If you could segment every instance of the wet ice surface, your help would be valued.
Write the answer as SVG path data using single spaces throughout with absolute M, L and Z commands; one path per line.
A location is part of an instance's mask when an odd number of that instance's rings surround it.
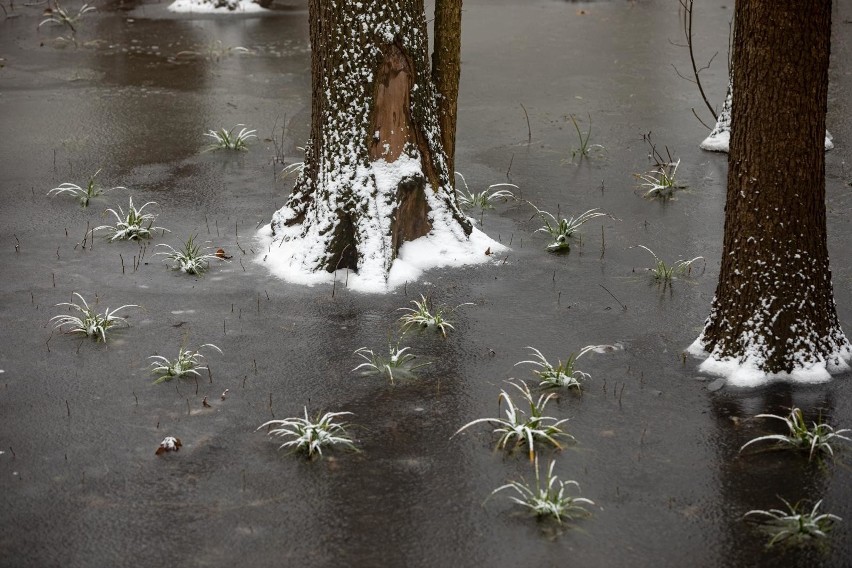
M 680 358 L 706 318 L 718 274 L 726 158 L 697 149 L 706 132 L 688 110 L 701 104 L 694 87 L 674 75 L 669 63 L 687 69 L 686 53 L 666 40 L 678 38 L 677 15 L 668 3 L 471 2 L 465 2 L 463 71 L 457 164 L 473 190 L 510 180 L 539 208 L 576 214 L 596 206 L 619 219 L 585 225 L 583 243 L 566 256 L 550 255 L 529 206 L 501 205 L 483 217 L 485 231 L 511 247 L 504 265 L 435 271 L 385 297 L 351 293 L 341 284 L 308 288 L 284 284 L 250 261 L 255 231 L 285 201 L 287 185 L 273 179 L 273 124 L 287 123 L 284 160 L 297 162 L 309 121 L 309 59 L 306 12 L 278 10 L 258 18 L 177 17 L 159 3 L 87 14 L 75 48 L 54 40 L 63 32 L 44 26 L 35 34 L 40 9 L 15 7 L 20 16 L 0 21 L 0 108 L 2 316 L 0 403 L 0 566 L 218 565 L 504 566 L 517 564 L 599 566 L 704 566 L 849 565 L 852 561 L 848 521 L 839 525 L 826 549 L 764 549 L 764 534 L 739 520 L 748 509 L 779 507 L 779 500 L 824 499 L 823 509 L 852 520 L 849 450 L 821 468 L 795 455 L 768 452 L 737 457 L 740 445 L 773 427 L 746 418 L 795 405 L 844 427 L 852 424 L 849 376 L 810 388 L 776 385 L 756 390 L 722 388 Z M 625 349 L 584 355 L 578 367 L 593 376 L 582 398 L 566 392 L 549 408 L 580 442 L 555 455 L 560 477 L 577 480 L 596 505 L 593 516 L 563 529 L 527 518 L 500 495 L 482 504 L 494 487 L 533 473 L 522 452 L 503 457 L 484 425 L 449 439 L 461 424 L 498 413 L 497 394 L 509 377 L 534 379 L 525 367 L 514 367 L 533 345 L 552 361 L 589 344 L 619 344 Z M 829 244 L 840 321 L 852 321 L 848 170 L 849 110 L 848 5 L 836 6 L 828 124 L 837 146 L 827 157 Z M 382 378 L 353 375 L 358 347 L 383 350 L 401 312 L 421 292 L 458 309 L 448 340 L 427 332 L 406 338 L 415 353 L 434 362 L 416 378 L 391 386 Z M 137 202 L 157 201 L 158 223 L 172 230 L 147 247 L 97 238 L 93 246 L 79 247 L 86 227 L 104 224 L 103 208 L 124 204 L 128 192 L 117 189 L 83 210 L 69 198 L 45 198 L 48 189 L 68 180 L 80 184 L 100 166 L 103 184 L 128 186 Z M 321 462 L 285 456 L 256 426 L 270 419 L 300 415 L 302 408 L 349 412 L 363 454 L 336 452 Z M 50 333 L 47 321 L 75 290 L 101 307 L 140 304 L 106 345 Z M 638 198 L 632 174 L 648 169 L 644 132 L 676 153 L 688 188 L 666 205 Z M 234 257 L 198 279 L 167 270 L 150 247 L 196 234 Z M 152 385 L 146 357 L 210 342 L 225 352 L 209 354 L 211 376 Z M 708 270 L 662 291 L 643 272 L 650 258 L 635 246 L 643 243 L 667 261 L 705 255 Z M 712 2 L 703 10 L 696 40 L 705 58 L 726 45 L 730 2 Z M 248 153 L 202 152 L 205 130 L 239 123 L 260 130 Z M 577 137 L 564 116 L 573 112 L 584 126 L 592 113 L 592 141 L 607 147 L 602 157 L 570 164 Z M 728 75 L 716 62 L 704 76 L 709 95 L 721 105 Z M 181 438 L 181 451 L 154 456 L 165 435 Z M 533 141 L 528 145 L 522 102 L 529 113 Z

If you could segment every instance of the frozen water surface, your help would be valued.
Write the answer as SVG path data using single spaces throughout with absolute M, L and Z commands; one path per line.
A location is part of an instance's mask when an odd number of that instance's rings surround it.
M 164 3 L 109 2 L 82 19 L 74 46 L 60 27 L 38 26 L 42 8 L 18 4 L 0 23 L 0 198 L 0 314 L 4 323 L 0 368 L 0 566 L 553 566 L 850 566 L 852 557 L 849 521 L 839 524 L 826 547 L 764 549 L 765 534 L 740 520 L 745 511 L 806 499 L 824 499 L 822 509 L 852 520 L 849 450 L 821 468 L 796 455 L 772 452 L 737 455 L 741 444 L 773 427 L 748 417 L 800 406 L 811 420 L 821 414 L 839 427 L 852 425 L 852 393 L 848 374 L 821 385 L 774 384 L 751 390 L 713 383 L 684 352 L 700 331 L 715 289 L 721 244 L 726 157 L 697 148 L 707 131 L 691 114 L 702 107 L 697 91 L 670 68 L 688 68 L 688 54 L 668 41 L 681 37 L 673 2 L 465 1 L 457 166 L 476 192 L 501 181 L 518 184 L 520 197 L 545 210 L 572 215 L 597 207 L 615 217 L 589 221 L 569 255 L 549 255 L 532 208 L 522 202 L 502 204 L 481 216 L 480 229 L 509 248 L 485 265 L 433 270 L 385 295 L 364 295 L 338 283 L 309 287 L 283 282 L 253 260 L 262 250 L 256 233 L 284 202 L 290 184 L 276 179 L 274 136 L 285 164 L 299 161 L 309 125 L 310 56 L 305 2 L 277 2 L 263 15 L 173 15 Z M 495 487 L 533 472 L 522 451 L 507 456 L 491 451 L 495 440 L 484 426 L 449 439 L 466 421 L 500 414 L 496 398 L 508 377 L 535 380 L 527 368 L 513 366 L 535 347 L 552 362 L 591 344 L 624 347 L 581 357 L 577 367 L 593 376 L 583 396 L 565 392 L 547 407 L 580 442 L 560 452 L 541 451 L 563 479 L 575 479 L 595 505 L 592 517 L 562 528 L 528 518 L 501 495 L 482 503 Z M 849 162 L 851 5 L 835 2 L 828 125 L 837 147 L 826 155 L 829 243 L 840 322 L 852 322 Z M 407 335 L 405 343 L 429 364 L 416 379 L 388 382 L 351 373 L 359 346 L 381 351 L 398 331 L 398 310 L 423 293 L 446 307 L 473 302 L 450 316 L 456 331 Z M 157 224 L 171 229 L 145 250 L 135 243 L 81 242 L 87 227 L 103 224 L 102 210 L 126 202 L 128 192 L 117 189 L 82 209 L 71 199 L 45 197 L 47 190 L 65 181 L 81 184 L 100 167 L 104 186 L 126 185 L 137 202 L 156 201 Z M 309 411 L 347 411 L 362 453 L 334 452 L 314 463 L 285 454 L 256 427 L 270 419 L 300 415 L 305 404 Z M 106 346 L 52 333 L 46 322 L 75 291 L 104 305 L 140 304 Z M 689 187 L 665 205 L 639 198 L 633 174 L 648 170 L 646 133 L 682 160 L 678 173 Z M 209 356 L 210 376 L 153 385 L 146 357 L 211 342 L 225 352 Z M 178 245 L 193 233 L 231 258 L 197 279 L 169 270 L 150 250 L 158 242 Z M 712 0 L 697 6 L 695 38 L 700 60 L 725 49 L 733 2 Z M 661 290 L 644 270 L 649 259 L 635 245 L 644 244 L 668 261 L 704 255 L 708 268 Z M 259 130 L 245 153 L 203 152 L 205 131 L 237 124 Z M 702 76 L 711 99 L 721 107 L 728 75 L 720 56 Z M 577 142 L 570 113 L 606 152 L 570 163 Z M 154 455 L 165 435 L 181 439 L 181 451 Z

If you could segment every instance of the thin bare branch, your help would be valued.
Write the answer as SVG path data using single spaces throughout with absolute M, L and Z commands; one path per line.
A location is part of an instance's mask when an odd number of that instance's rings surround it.
M 695 59 L 692 35 L 693 23 L 693 10 L 694 0 L 678 0 L 681 8 L 683 9 L 683 27 L 684 35 L 689 53 L 694 79 L 690 79 L 681 74 L 673 64 L 672 66 L 678 76 L 697 85 L 700 93 L 708 109 L 715 120 L 718 120 L 718 116 L 714 108 L 710 103 L 703 88 L 700 78 L 700 72 L 709 68 L 718 53 L 715 53 L 709 60 L 707 64 L 699 69 Z M 700 122 L 705 123 L 699 119 Z M 693 113 L 695 114 L 694 108 Z

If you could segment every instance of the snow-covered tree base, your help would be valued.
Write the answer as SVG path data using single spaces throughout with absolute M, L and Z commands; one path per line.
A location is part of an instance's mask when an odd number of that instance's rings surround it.
M 358 166 L 354 174 L 343 181 L 355 197 L 355 201 L 366 205 L 367 210 L 359 216 L 354 231 L 358 254 L 357 271 L 337 270 L 330 273 L 322 267 L 329 266 L 330 241 L 334 238 L 335 211 L 339 204 L 334 200 L 314 200 L 305 212 L 296 211 L 286 205 L 274 213 L 271 223 L 260 230 L 263 252 L 257 259 L 275 275 L 289 282 L 311 285 L 322 283 L 345 282 L 348 288 L 361 292 L 382 293 L 418 279 L 422 272 L 431 268 L 478 264 L 493 261 L 486 252 L 496 253 L 507 248 L 474 228 L 469 237 L 457 221 L 444 198 L 427 185 L 424 190 L 431 230 L 424 236 L 402 244 L 397 255 L 393 257 L 393 238 L 390 221 L 399 207 L 398 188 L 405 185 L 409 180 L 424 180 L 420 159 L 403 154 L 396 161 L 389 163 L 382 159 L 372 162 L 369 167 Z M 324 183 L 335 195 L 333 179 Z M 302 216 L 307 220 L 291 225 L 291 220 Z M 328 219 L 326 223 L 316 222 L 317 219 Z
M 259 4 L 250 0 L 177 0 L 167 7 L 169 11 L 177 13 L 256 13 L 268 11 Z
M 705 350 L 706 342 L 702 333 L 686 350 L 690 355 L 704 360 L 697 369 L 701 372 L 726 378 L 727 384 L 739 387 L 757 387 L 773 382 L 789 382 L 801 384 L 815 384 L 829 381 L 832 375 L 848 372 L 852 361 L 852 346 L 840 329 L 830 338 L 826 338 L 823 343 L 831 346 L 827 356 L 813 351 L 792 354 L 793 367 L 789 372 L 769 373 L 764 370 L 766 357 L 764 353 L 765 348 L 761 337 L 752 338 L 751 344 L 744 349 L 740 357 L 726 357 L 721 355 L 718 347 L 711 352 Z
M 730 129 L 718 131 L 718 123 L 717 126 L 705 140 L 700 143 L 700 148 L 704 150 L 716 152 L 729 153 Z M 832 135 L 826 130 L 825 143 L 825 150 L 830 152 L 834 147 Z
M 470 237 L 461 238 L 449 231 L 434 230 L 426 236 L 404 244 L 387 274 L 376 266 L 365 265 L 357 272 L 342 269 L 332 272 L 313 270 L 298 260 L 308 258 L 313 244 L 309 238 L 294 235 L 288 241 L 272 235 L 271 225 L 265 225 L 258 233 L 260 245 L 266 252 L 256 257 L 256 262 L 268 268 L 273 275 L 291 283 L 310 286 L 321 284 L 344 286 L 351 290 L 364 293 L 385 293 L 409 283 L 414 283 L 429 269 L 447 267 L 460 267 L 491 262 L 497 264 L 496 257 L 484 254 L 489 250 L 493 253 L 508 250 L 474 227 Z
M 732 87 L 729 82 L 726 98 L 721 111 L 718 116 L 717 123 L 708 136 L 700 145 L 701 149 L 709 151 L 729 153 L 732 98 Z M 832 135 L 826 130 L 825 139 L 825 150 L 828 151 L 834 149 L 833 139 Z
M 416 279 L 425 268 L 489 262 L 490 255 L 505 248 L 474 229 L 472 221 L 458 208 L 446 160 L 429 62 L 427 24 L 422 0 L 398 0 L 394 2 L 340 2 L 336 0 L 313 0 L 310 4 L 313 85 L 311 135 L 305 146 L 305 163 L 285 205 L 275 213 L 265 234 L 269 241 L 260 259 L 276 274 L 287 280 L 309 284 L 342 280 L 352 289 L 369 292 L 383 292 Z
M 321 284 L 344 286 L 351 290 L 364 293 L 385 293 L 409 283 L 414 283 L 429 269 L 445 267 L 459 267 L 490 262 L 497 264 L 496 257 L 485 255 L 489 248 L 492 253 L 507 250 L 475 227 L 469 237 L 462 238 L 448 231 L 436 231 L 404 244 L 387 274 L 377 266 L 364 265 L 357 272 L 341 269 L 331 273 L 324 271 L 312 270 L 297 259 L 305 259 L 313 247 L 308 237 L 293 236 L 289 241 L 273 236 L 270 226 L 266 224 L 258 233 L 260 244 L 266 252 L 256 257 L 256 261 L 269 269 L 274 276 L 291 283 L 310 286 Z

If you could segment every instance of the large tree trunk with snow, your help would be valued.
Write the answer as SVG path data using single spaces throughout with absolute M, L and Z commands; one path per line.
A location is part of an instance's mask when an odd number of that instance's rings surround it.
M 436 112 L 435 90 L 430 77 L 427 31 L 423 0 L 369 1 L 310 0 L 313 90 L 311 136 L 306 148 L 305 166 L 286 205 L 273 215 L 272 232 L 280 239 L 300 238 L 309 244 L 298 259 L 292 259 L 307 269 L 331 271 L 342 268 L 385 274 L 403 243 L 427 234 L 438 225 L 463 240 L 473 229 L 455 202 Z
M 455 145 L 457 118 L 457 106 L 461 61 L 461 22 L 462 0 L 436 0 L 435 5 L 434 40 L 434 48 L 432 56 L 432 77 L 438 94 L 438 118 L 442 134 L 442 141 L 447 159 L 451 182 L 454 182 Z
M 712 310 L 698 343 L 713 355 L 708 362 L 728 360 L 769 374 L 809 370 L 811 379 L 828 378 L 824 369 L 843 368 L 850 355 L 850 345 L 839 326 L 833 296 L 826 241 L 825 177 L 823 144 L 827 99 L 831 4 L 828 0 L 799 0 L 791 2 L 772 0 L 737 0 L 733 60 L 734 82 L 732 123 L 722 264 Z

